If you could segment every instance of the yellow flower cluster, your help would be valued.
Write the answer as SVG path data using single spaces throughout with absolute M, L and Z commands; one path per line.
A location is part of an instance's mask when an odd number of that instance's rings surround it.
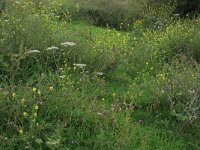
M 39 94 L 37 95 L 41 95 L 41 91 L 38 89 L 34 87 L 32 90 L 33 92 Z
M 12 93 L 12 96 L 13 98 L 16 97 L 16 93 Z

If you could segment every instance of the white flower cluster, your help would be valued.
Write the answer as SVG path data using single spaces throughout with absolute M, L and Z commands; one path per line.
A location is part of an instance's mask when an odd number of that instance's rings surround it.
M 102 76 L 103 74 L 103 72 L 97 72 L 97 75 Z
M 77 43 L 69 42 L 65 42 L 60 44 L 62 45 L 60 46 L 75 46 L 76 44 Z
M 36 53 L 40 53 L 40 51 L 38 50 L 28 50 L 30 51 L 26 52 L 27 54 Z
M 79 68 L 84 68 L 88 65 L 84 64 L 72 64 L 75 66 Z
M 58 50 L 60 48 L 53 46 L 52 47 L 48 47 L 47 50 Z
M 64 46 L 75 46 L 76 44 L 77 43 L 69 42 L 66 42 L 62 43 L 59 45 Z M 39 50 L 33 49 L 34 50 L 30 50 L 26 52 L 27 54 L 36 53 L 40 53 L 40 51 Z M 59 48 L 55 46 L 50 46 L 52 47 L 48 47 L 47 50 L 47 51 L 54 50 L 58 50 Z M 85 67 L 85 65 L 77 64 L 76 65 L 81 68 Z M 86 66 L 87 66 L 87 65 L 86 64 Z

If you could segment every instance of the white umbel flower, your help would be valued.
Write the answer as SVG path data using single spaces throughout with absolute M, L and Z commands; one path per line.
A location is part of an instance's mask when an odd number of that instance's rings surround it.
M 53 46 L 52 47 L 48 47 L 47 50 L 58 50 L 60 48 Z
M 40 53 L 40 51 L 38 50 L 28 50 L 30 51 L 26 52 L 27 54 L 36 53 Z
M 60 46 L 75 46 L 76 44 L 77 43 L 69 42 L 65 42 L 60 44 L 62 45 Z
M 103 72 L 97 72 L 97 75 L 101 75 L 99 76 L 103 75 Z
M 72 65 L 76 66 L 80 68 L 83 68 L 87 66 L 86 64 L 74 64 Z

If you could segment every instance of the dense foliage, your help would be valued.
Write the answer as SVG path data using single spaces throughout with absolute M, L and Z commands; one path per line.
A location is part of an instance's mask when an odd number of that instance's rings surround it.
M 0 149 L 113 149 L 182 149 L 200 149 L 200 51 L 200 19 L 197 13 L 199 4 L 197 0 L 192 1 L 186 10 L 187 1 L 175 1 L 138 0 L 126 1 L 112 0 L 108 1 L 104 0 L 69 1 L 63 0 L 7 0 L 0 3 Z M 187 13 L 195 17 L 187 17 Z

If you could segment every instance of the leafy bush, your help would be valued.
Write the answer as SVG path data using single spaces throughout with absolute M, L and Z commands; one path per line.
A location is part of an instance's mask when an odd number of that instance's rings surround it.
M 174 116 L 179 120 L 185 125 L 191 124 L 195 125 L 195 123 L 199 121 L 200 109 L 199 101 L 200 99 L 199 86 L 200 88 L 199 75 L 199 65 L 192 61 L 192 60 L 188 62 L 185 57 L 184 59 L 183 57 L 182 62 L 178 62 L 172 63 L 172 67 L 166 67 L 166 72 L 168 72 L 167 79 L 168 77 L 168 82 L 165 86 L 164 89 L 167 98 L 170 103 L 170 107 L 171 113 Z
M 166 62 L 170 62 L 170 60 L 178 56 L 179 55 L 184 55 L 189 58 L 191 57 L 197 61 L 198 63 L 199 61 L 199 42 L 196 41 L 199 37 L 199 33 L 197 29 L 199 28 L 199 19 L 197 19 L 193 21 L 195 22 L 187 21 L 177 21 L 167 26 L 163 30 L 159 31 L 155 31 L 149 30 L 145 33 L 141 41 L 143 44 L 139 42 L 137 42 L 145 47 L 142 47 L 147 51 L 148 51 L 149 56 L 148 54 L 149 59 L 155 61 L 157 60 Z

